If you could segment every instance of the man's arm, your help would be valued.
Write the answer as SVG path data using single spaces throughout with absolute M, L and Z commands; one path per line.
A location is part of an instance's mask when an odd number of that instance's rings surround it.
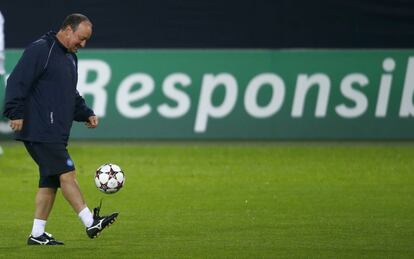
M 26 49 L 19 61 L 13 70 L 7 81 L 3 115 L 11 120 L 11 125 L 14 130 L 20 130 L 23 124 L 23 115 L 25 100 L 31 89 L 35 81 L 36 81 L 43 71 L 43 65 L 45 64 L 48 52 L 48 48 L 46 42 L 39 42 L 33 44 Z
M 75 121 L 81 121 L 86 122 L 86 126 L 89 128 L 93 128 L 97 127 L 98 123 L 98 118 L 90 108 L 86 105 L 85 101 L 82 96 L 80 96 L 78 91 L 76 91 L 76 98 L 75 113 L 74 117 Z

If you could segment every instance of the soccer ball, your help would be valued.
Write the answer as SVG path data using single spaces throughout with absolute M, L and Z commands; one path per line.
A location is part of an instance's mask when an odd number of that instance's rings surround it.
M 95 177 L 95 183 L 97 188 L 102 192 L 108 194 L 116 193 L 117 192 L 123 187 L 125 180 L 125 175 L 121 168 L 117 165 L 108 163 L 101 166 L 96 170 Z

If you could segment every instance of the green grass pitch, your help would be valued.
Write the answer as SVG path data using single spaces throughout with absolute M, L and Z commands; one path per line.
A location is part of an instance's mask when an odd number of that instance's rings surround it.
M 68 147 L 78 171 L 78 180 L 90 208 L 95 207 L 103 197 L 102 213 L 120 211 L 119 220 L 97 239 L 91 240 L 86 236 L 83 225 L 59 192 L 54 209 L 48 221 L 46 230 L 65 242 L 64 247 L 28 247 L 25 243 L 31 229 L 34 210 L 34 196 L 37 189 L 37 168 L 20 143 L 6 142 L 2 144 L 5 154 L 0 157 L 0 257 L 9 258 L 224 258 L 414 258 L 414 143 L 224 143 L 164 143 L 72 142 Z M 93 175 L 97 166 L 108 162 L 119 164 L 126 174 L 125 188 L 112 196 L 101 193 L 94 187 Z

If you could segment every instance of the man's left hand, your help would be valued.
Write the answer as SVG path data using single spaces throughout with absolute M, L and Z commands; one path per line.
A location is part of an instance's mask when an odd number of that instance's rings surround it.
M 91 116 L 88 118 L 88 122 L 85 123 L 85 125 L 89 128 L 96 128 L 98 125 L 98 117 L 96 116 Z

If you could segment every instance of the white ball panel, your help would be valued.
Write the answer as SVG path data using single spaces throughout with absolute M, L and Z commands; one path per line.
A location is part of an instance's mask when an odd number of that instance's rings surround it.
M 118 183 L 116 179 L 114 178 L 110 178 L 107 184 L 108 188 L 116 188 L 118 187 Z
M 121 169 L 118 165 L 114 164 L 111 164 L 111 166 L 113 170 L 113 171 L 118 172 L 122 171 L 121 170 Z
M 103 184 L 107 183 L 109 179 L 109 174 L 105 173 L 100 173 L 98 177 L 99 177 L 99 181 Z
M 98 177 L 96 177 L 94 178 L 96 186 L 99 188 L 101 187 L 101 183 Z
M 124 181 L 124 177 L 123 173 L 120 172 L 116 174 L 115 177 L 119 183 L 123 183 Z
M 106 192 L 107 193 L 109 194 L 117 192 L 119 189 L 107 189 Z
M 102 166 L 99 170 L 102 172 L 106 172 L 106 173 L 110 172 L 111 168 L 110 165 L 106 165 Z

